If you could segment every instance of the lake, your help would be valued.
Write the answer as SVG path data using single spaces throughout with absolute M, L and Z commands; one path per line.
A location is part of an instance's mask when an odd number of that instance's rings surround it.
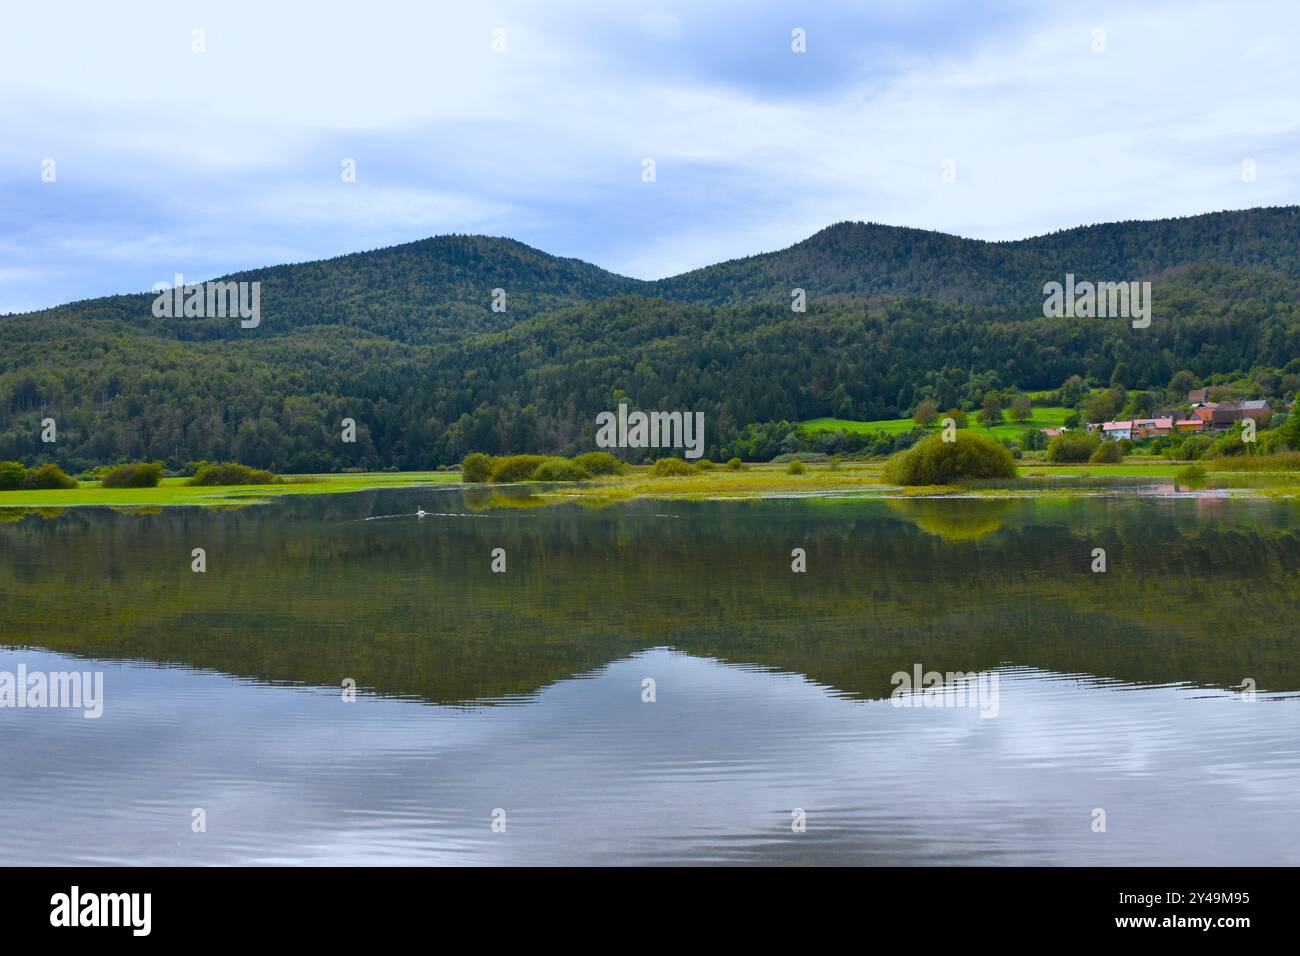
M 723 863 L 826 864 L 1300 864 L 1300 504 L 1227 498 L 821 499 L 726 502 L 635 501 L 594 507 L 528 491 L 448 488 L 297 497 L 239 509 L 170 509 L 149 513 L 91 509 L 0 516 L 0 672 L 102 672 L 102 717 L 74 708 L 0 708 L 0 861 L 9 864 L 556 864 Z M 944 674 L 939 690 L 894 697 L 898 674 Z M 205 549 L 206 572 L 192 571 L 193 548 Z M 803 549 L 806 571 L 792 572 L 793 549 Z

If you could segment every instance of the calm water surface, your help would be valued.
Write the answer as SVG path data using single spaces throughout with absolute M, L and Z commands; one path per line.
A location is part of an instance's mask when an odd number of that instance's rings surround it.
M 240 510 L 90 511 L 0 516 L 0 671 L 103 671 L 104 716 L 89 721 L 77 710 L 0 709 L 0 863 L 767 863 L 1300 864 L 1300 508 L 1295 503 L 1217 499 L 634 502 L 597 509 L 519 493 L 446 489 L 295 498 Z M 977 707 L 894 707 L 892 675 L 922 669 L 997 674 L 997 717 L 985 718 Z M 208 572 L 190 572 L 192 548 L 207 549 Z M 791 573 L 791 549 L 806 549 L 808 572 Z M 507 573 L 491 573 L 492 549 L 506 550 Z M 1107 572 L 1092 573 L 1093 548 L 1106 549 Z M 207 832 L 191 832 L 193 809 L 206 811 Z M 806 833 L 791 832 L 794 810 L 806 814 Z M 359 686 L 356 702 L 342 700 L 345 679 Z M 505 810 L 506 832 L 492 832 L 495 809 Z M 1094 810 L 1105 810 L 1106 832 L 1093 832 Z

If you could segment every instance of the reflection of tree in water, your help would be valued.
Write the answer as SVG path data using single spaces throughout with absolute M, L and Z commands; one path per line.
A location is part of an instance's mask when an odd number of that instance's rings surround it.
M 575 503 L 586 509 L 602 509 L 622 503 L 623 499 L 614 497 L 588 496 L 576 496 L 549 492 L 547 486 L 528 485 L 496 487 L 487 485 L 469 486 L 461 490 L 461 500 L 467 511 L 484 512 L 498 509 L 523 510 Z
M 499 509 L 523 510 L 547 506 L 562 500 L 534 494 L 532 488 L 511 486 L 496 488 L 485 486 L 465 488 L 462 492 L 462 502 L 467 510 L 478 512 Z
M 906 499 L 886 499 L 890 510 L 916 524 L 921 530 L 951 542 L 971 541 L 983 538 L 999 530 L 1015 506 L 1014 502 L 1004 499 L 979 500 L 947 498 Z
M 286 498 L 261 507 L 165 509 L 158 515 L 72 508 L 53 521 L 34 513 L 0 524 L 0 645 L 40 647 L 88 656 L 183 664 L 262 679 L 337 687 L 344 676 L 381 693 L 454 704 L 522 695 L 651 647 L 794 673 L 851 694 L 880 699 L 892 692 L 891 675 L 919 661 L 936 670 L 982 670 L 1007 662 L 1068 674 L 1095 674 L 1126 681 L 1237 686 L 1247 674 L 1264 690 L 1300 690 L 1294 623 L 1300 611 L 1300 506 L 1281 502 L 1094 500 L 881 499 L 720 503 L 638 501 L 592 510 L 582 502 L 499 488 L 417 489 Z M 190 552 L 207 548 L 208 573 L 192 573 Z M 1108 573 L 1090 572 L 1095 546 L 1107 551 Z M 792 548 L 807 550 L 808 572 L 791 571 Z M 490 570 L 496 547 L 509 554 L 508 574 Z M 528 501 L 558 506 L 520 511 L 492 503 Z M 466 519 L 471 496 L 487 507 Z

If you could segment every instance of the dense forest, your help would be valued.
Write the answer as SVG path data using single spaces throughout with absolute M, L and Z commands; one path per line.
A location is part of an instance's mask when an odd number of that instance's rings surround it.
M 427 467 L 458 462 L 470 451 L 572 453 L 593 448 L 596 414 L 624 401 L 639 409 L 704 411 L 710 458 L 754 451 L 746 426 L 827 416 L 864 420 L 905 416 L 925 397 L 942 407 L 976 408 L 989 389 L 1056 389 L 1076 374 L 1093 385 L 1162 389 L 1182 370 L 1196 382 L 1248 377 L 1265 391 L 1300 370 L 1300 208 L 1288 207 L 1074 229 L 1020 242 L 991 243 L 871 224 L 838 224 L 784 251 L 726 263 L 655 283 L 623 278 L 577 260 L 552 257 L 511 240 L 453 235 L 320 262 L 281 266 L 226 277 L 262 283 L 261 325 L 247 330 L 231 319 L 154 318 L 151 294 L 91 300 L 35 313 L 0 317 L 0 460 L 56 461 L 71 470 L 124 460 L 161 460 L 173 468 L 194 460 L 234 459 L 279 471 Z M 1122 319 L 1044 319 L 1041 286 L 1070 272 L 1092 280 L 1152 280 L 1155 316 L 1149 328 L 1135 329 Z M 791 311 L 790 288 L 807 290 L 808 311 Z M 55 419 L 58 441 L 42 442 L 42 420 Z M 341 440 L 344 418 L 356 421 L 356 442 Z M 492 310 L 494 288 L 505 291 L 505 311 Z

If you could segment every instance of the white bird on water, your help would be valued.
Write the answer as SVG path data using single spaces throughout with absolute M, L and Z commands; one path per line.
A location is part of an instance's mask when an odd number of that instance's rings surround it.
M 416 513 L 417 518 L 421 519 L 426 516 L 427 513 L 422 509 L 418 509 Z

